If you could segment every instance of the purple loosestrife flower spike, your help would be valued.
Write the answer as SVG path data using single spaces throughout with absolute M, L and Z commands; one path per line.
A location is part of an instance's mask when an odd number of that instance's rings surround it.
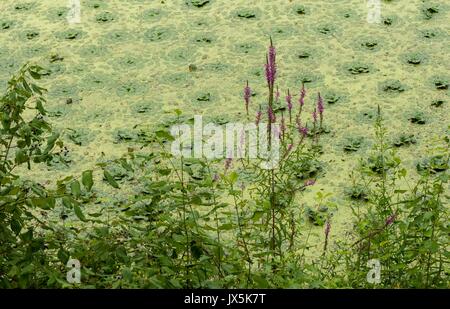
M 248 80 L 246 83 L 246 87 L 244 89 L 244 94 L 245 106 L 247 115 L 247 117 L 249 113 L 248 109 L 251 95 L 252 94 L 251 89 L 248 84 Z
M 261 120 L 262 115 L 261 108 L 260 106 L 259 109 L 256 115 L 256 119 L 255 122 L 256 126 L 258 126 Z
M 323 117 L 324 107 L 323 100 L 319 91 L 318 95 L 318 99 L 317 108 L 319 113 L 320 121 L 320 128 L 322 128 Z
M 318 99 L 317 108 L 320 115 L 323 114 L 324 110 L 323 100 L 320 94 L 320 91 L 318 94 Z
M 329 220 L 328 219 L 326 224 L 325 231 L 325 236 L 328 240 L 328 238 L 331 228 L 331 224 Z
M 225 163 L 225 172 L 229 170 L 228 169 L 231 167 L 232 159 L 233 158 L 226 158 Z
M 269 106 L 268 109 L 268 113 L 269 123 L 272 124 L 276 122 L 276 117 L 271 106 Z
M 302 137 L 306 137 L 308 133 L 308 128 L 306 127 L 302 127 L 301 129 L 300 127 L 300 132 L 302 135 Z
M 317 122 L 317 112 L 315 108 L 312 114 L 314 124 L 318 123 Z
M 286 128 L 284 114 L 282 113 L 281 121 L 281 125 L 280 126 L 282 138 L 284 139 Z
M 286 99 L 289 115 L 289 122 L 291 125 L 292 121 L 292 114 L 291 116 L 292 108 L 292 97 L 289 91 L 289 88 L 288 90 L 288 95 L 287 93 Z
M 219 180 L 219 176 L 216 172 L 213 176 L 212 180 L 214 181 L 212 182 L 217 182 Z
M 387 218 L 385 222 L 385 226 L 389 226 L 389 225 L 393 224 L 396 218 L 396 214 L 393 214 L 391 215 Z
M 306 95 L 306 91 L 304 85 L 305 84 L 302 84 L 302 88 L 300 94 L 299 103 L 300 107 L 303 107 L 304 103 L 304 100 Z
M 273 89 L 274 84 L 276 76 L 276 69 L 277 71 L 276 64 L 276 51 L 271 39 L 270 40 L 270 44 L 269 48 L 268 55 L 266 58 L 266 77 L 268 84 L 271 89 Z

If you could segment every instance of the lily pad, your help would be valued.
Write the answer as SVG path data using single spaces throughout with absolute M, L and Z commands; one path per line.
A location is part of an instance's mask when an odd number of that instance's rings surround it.
M 410 145 L 414 144 L 417 142 L 414 134 L 400 134 L 399 136 L 394 139 L 393 144 L 394 146 L 398 147 Z
M 380 83 L 379 84 L 379 89 L 384 92 L 393 94 L 394 93 L 400 93 L 405 91 L 406 90 L 406 86 L 404 86 L 399 80 L 395 80 L 391 79 L 389 80 L 384 81 Z
M 347 152 L 354 152 L 360 149 L 361 146 L 363 142 L 363 137 L 349 137 L 344 143 L 343 149 Z
M 171 31 L 169 28 L 161 27 L 156 27 L 149 29 L 144 32 L 144 37 L 146 41 L 153 42 L 157 42 L 169 39 L 172 35 Z
M 442 155 L 436 155 L 438 156 L 434 156 L 427 158 L 426 158 L 419 162 L 416 166 L 418 172 L 420 173 L 424 173 L 428 171 L 433 174 L 435 173 L 442 172 L 448 169 L 449 165 L 448 155 L 447 157 Z
M 419 111 L 420 112 L 415 112 L 409 119 L 410 122 L 415 124 L 419 124 L 421 125 L 426 124 L 427 121 L 425 116 L 424 113 Z
M 114 21 L 117 18 L 110 12 L 106 12 L 108 11 L 104 12 L 103 12 L 97 15 L 96 14 L 95 20 L 96 18 L 97 23 L 106 23 Z

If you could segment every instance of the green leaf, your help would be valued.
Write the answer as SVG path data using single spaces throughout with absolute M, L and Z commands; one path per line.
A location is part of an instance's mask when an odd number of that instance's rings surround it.
M 87 221 L 81 209 L 77 203 L 75 203 L 73 204 L 75 215 L 82 221 Z
M 71 192 L 75 197 L 79 197 L 81 194 L 81 188 L 80 184 L 78 180 L 73 180 L 75 181 L 72 181 L 70 186 L 71 190 Z
M 107 182 L 113 187 L 118 189 L 119 187 L 118 183 L 115 180 L 111 174 L 106 170 L 104 170 L 104 176 Z
M 20 232 L 22 227 L 21 226 L 20 222 L 17 220 L 13 219 L 10 224 L 12 232 L 13 231 L 17 236 Z
M 29 158 L 27 154 L 26 155 L 26 151 L 22 149 L 18 149 L 16 152 L 15 159 L 16 164 L 21 164 L 27 162 Z
M 83 171 L 82 176 L 82 183 L 86 190 L 90 192 L 93 186 L 93 171 L 91 170 L 85 170 L 87 171 Z
M 233 229 L 234 225 L 233 227 L 233 224 L 229 223 L 228 223 L 221 225 L 219 228 L 219 230 L 229 230 Z
M 229 178 L 229 179 L 232 184 L 236 183 L 236 182 L 238 178 L 238 174 L 234 171 L 230 173 Z
M 174 141 L 174 137 L 168 132 L 163 130 L 160 130 L 156 132 L 155 133 L 158 138 L 166 139 L 164 140 L 170 141 Z
M 40 74 L 37 72 L 30 70 L 29 71 L 30 74 L 34 79 L 39 80 L 41 78 L 41 74 Z

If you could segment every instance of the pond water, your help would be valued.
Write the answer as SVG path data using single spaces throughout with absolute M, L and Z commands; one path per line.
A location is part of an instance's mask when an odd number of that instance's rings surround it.
M 279 69 L 278 82 L 283 97 L 289 87 L 296 102 L 303 81 L 307 89 L 306 109 L 311 112 L 318 90 L 323 94 L 325 101 L 325 125 L 331 131 L 323 137 L 324 153 L 322 157 L 325 173 L 316 184 L 308 189 L 302 203 L 313 205 L 316 192 L 331 193 L 329 200 L 338 205 L 333 233 L 338 233 L 348 226 L 349 202 L 343 191 L 350 184 L 349 172 L 355 168 L 358 158 L 365 156 L 373 142 L 373 124 L 377 106 L 381 106 L 390 140 L 414 136 L 415 144 L 400 143 L 399 154 L 409 172 L 414 175 L 416 163 L 426 156 L 436 138 L 445 134 L 449 123 L 450 4 L 445 1 L 397 0 L 381 2 L 381 23 L 367 23 L 367 0 L 315 0 L 303 1 L 259 0 L 175 0 L 155 1 L 135 0 L 121 1 L 81 0 L 80 24 L 68 24 L 68 0 L 13 1 L 2 0 L 0 4 L 0 84 L 3 90 L 8 79 L 25 61 L 36 62 L 49 70 L 41 84 L 49 90 L 47 107 L 55 128 L 68 130 L 64 138 L 70 155 L 69 167 L 57 165 L 28 172 L 30 177 L 44 177 L 74 173 L 89 168 L 101 157 L 112 158 L 119 157 L 132 147 L 138 129 L 149 130 L 173 118 L 172 111 L 178 107 L 186 116 L 203 115 L 207 120 L 236 121 L 246 119 L 242 95 L 246 79 L 255 92 L 250 109 L 253 114 L 265 99 L 265 80 L 263 66 L 270 35 L 277 48 Z

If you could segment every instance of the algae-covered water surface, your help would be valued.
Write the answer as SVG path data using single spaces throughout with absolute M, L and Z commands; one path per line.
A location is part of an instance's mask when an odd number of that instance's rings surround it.
M 10 96 L 3 96 L 2 160 L 6 162 L 2 169 L 2 245 L 6 253 L 0 258 L 0 287 L 150 287 L 154 288 L 269 287 L 448 287 L 448 211 L 449 201 L 448 166 L 450 55 L 450 4 L 442 0 L 345 0 L 232 0 L 110 0 L 55 0 L 23 1 L 0 1 L 0 89 L 7 94 L 8 81 L 27 63 L 35 66 L 30 82 L 46 89 L 44 111 L 36 111 L 49 125 L 42 133 L 31 122 L 13 132 L 9 124 Z M 281 152 L 280 165 L 274 169 L 260 169 L 253 159 L 224 156 L 215 159 L 179 157 L 169 151 L 177 138 L 171 130 L 177 124 L 192 126 L 196 115 L 215 125 L 267 122 L 280 125 L 282 133 L 271 133 L 269 139 L 280 138 Z M 37 147 L 49 145 L 48 140 L 29 142 L 20 132 L 55 137 L 48 158 L 33 161 Z M 81 277 L 65 278 L 73 260 L 80 262 Z M 38 94 L 33 87 L 25 102 L 33 102 Z M 381 265 L 381 273 L 371 276 L 372 265 Z M 22 212 L 7 206 L 21 202 Z

